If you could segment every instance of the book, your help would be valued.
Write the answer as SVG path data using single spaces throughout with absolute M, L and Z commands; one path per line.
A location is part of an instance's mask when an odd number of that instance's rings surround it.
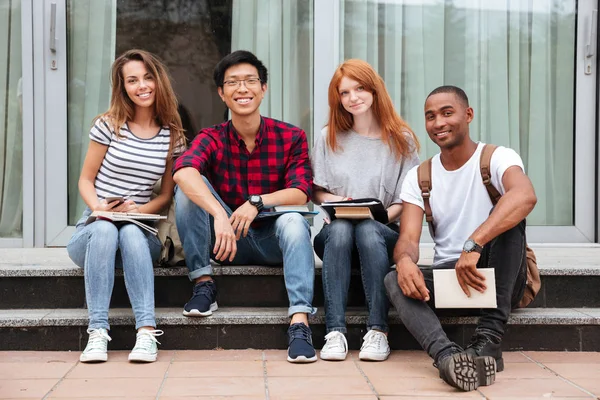
M 89 224 L 99 219 L 108 220 L 112 222 L 123 222 L 132 223 L 149 232 L 157 236 L 158 230 L 144 222 L 153 222 L 161 219 L 165 219 L 168 217 L 159 214 L 137 213 L 116 212 L 106 211 L 95 211 L 87 218 L 85 225 Z
M 257 215 L 256 219 L 260 219 L 271 218 L 277 217 L 287 213 L 298 213 L 302 215 L 306 218 L 311 218 L 318 214 L 318 211 L 310 211 L 306 205 L 279 205 L 281 206 L 276 206 L 271 209 L 267 209 L 262 211 Z
M 389 223 L 387 212 L 380 200 L 373 198 L 364 198 L 360 199 L 355 199 L 333 202 L 323 202 L 320 206 L 332 222 L 336 218 L 349 219 L 373 219 L 382 223 L 385 224 Z
M 481 268 L 477 270 L 484 275 L 487 288 L 483 294 L 470 287 L 470 291 L 471 297 L 467 297 L 460 286 L 457 278 L 455 269 L 433 269 L 435 305 L 436 308 L 497 308 L 496 296 L 495 273 L 494 268 Z

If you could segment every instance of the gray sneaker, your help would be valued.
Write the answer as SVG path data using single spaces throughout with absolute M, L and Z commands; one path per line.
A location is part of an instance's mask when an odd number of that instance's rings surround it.
M 134 362 L 156 362 L 158 350 L 157 345 L 161 343 L 157 341 L 156 337 L 164 334 L 163 330 L 140 330 L 136 336 L 136 343 L 133 349 L 129 355 L 127 360 Z
M 88 362 L 103 362 L 107 361 L 107 343 L 112 340 L 108 334 L 106 329 L 101 328 L 99 329 L 87 329 L 87 333 L 89 334 L 88 342 L 86 347 L 80 356 L 80 361 L 85 363 Z

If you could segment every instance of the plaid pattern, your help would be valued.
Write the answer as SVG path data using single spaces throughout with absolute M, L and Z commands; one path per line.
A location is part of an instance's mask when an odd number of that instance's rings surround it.
M 304 131 L 292 125 L 261 116 L 261 124 L 256 139 L 256 146 L 253 152 L 249 153 L 243 140 L 239 137 L 230 121 L 204 129 L 198 134 L 187 151 L 175 161 L 173 173 L 182 168 L 189 167 L 195 168 L 210 181 L 216 191 L 233 211 L 243 204 L 251 194 L 263 195 L 283 189 L 294 188 L 301 190 L 310 198 L 312 187 L 312 172 L 308 152 L 307 138 Z

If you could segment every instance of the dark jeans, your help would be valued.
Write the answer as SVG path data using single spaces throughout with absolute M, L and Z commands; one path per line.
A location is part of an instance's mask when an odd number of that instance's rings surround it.
M 517 304 L 522 296 L 525 287 L 527 266 L 526 259 L 525 220 L 516 226 L 500 235 L 485 245 L 477 266 L 479 268 L 494 268 L 496 281 L 497 309 L 482 309 L 476 330 L 483 332 L 490 332 L 497 336 L 502 337 L 512 308 Z M 433 273 L 432 269 L 422 269 L 426 285 L 430 292 L 430 299 L 428 303 L 407 297 L 403 294 L 398 284 L 396 271 L 389 273 L 385 279 L 385 284 L 388 295 L 404 324 L 409 331 L 434 360 L 444 351 L 457 345 L 451 342 L 443 330 L 438 318 L 432 309 L 435 303 L 434 292 Z M 454 268 L 456 261 L 437 266 L 436 268 Z
M 398 237 L 397 226 L 393 225 L 388 226 L 373 220 L 353 221 L 342 219 L 337 219 L 326 225 L 315 238 L 314 243 L 315 252 L 323 261 L 323 284 L 325 303 L 326 332 L 336 331 L 346 333 L 345 313 L 346 309 L 351 275 L 351 267 L 359 266 L 369 313 L 367 329 L 375 329 L 388 332 L 387 315 L 389 306 L 384 287 L 384 279 L 393 264 L 393 249 Z

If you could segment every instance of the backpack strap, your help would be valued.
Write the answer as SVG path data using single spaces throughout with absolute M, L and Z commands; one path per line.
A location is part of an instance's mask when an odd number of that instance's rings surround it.
M 480 162 L 480 171 L 482 179 L 493 205 L 496 205 L 499 200 L 501 195 L 497 189 L 493 185 L 491 181 L 491 167 L 490 169 L 492 155 L 498 146 L 491 144 L 486 144 L 483 148 L 481 153 Z
M 419 185 L 424 204 L 426 220 L 433 234 L 435 233 L 433 222 L 432 212 L 429 199 L 431 194 L 432 184 L 432 157 L 420 164 L 417 170 L 417 173 Z

